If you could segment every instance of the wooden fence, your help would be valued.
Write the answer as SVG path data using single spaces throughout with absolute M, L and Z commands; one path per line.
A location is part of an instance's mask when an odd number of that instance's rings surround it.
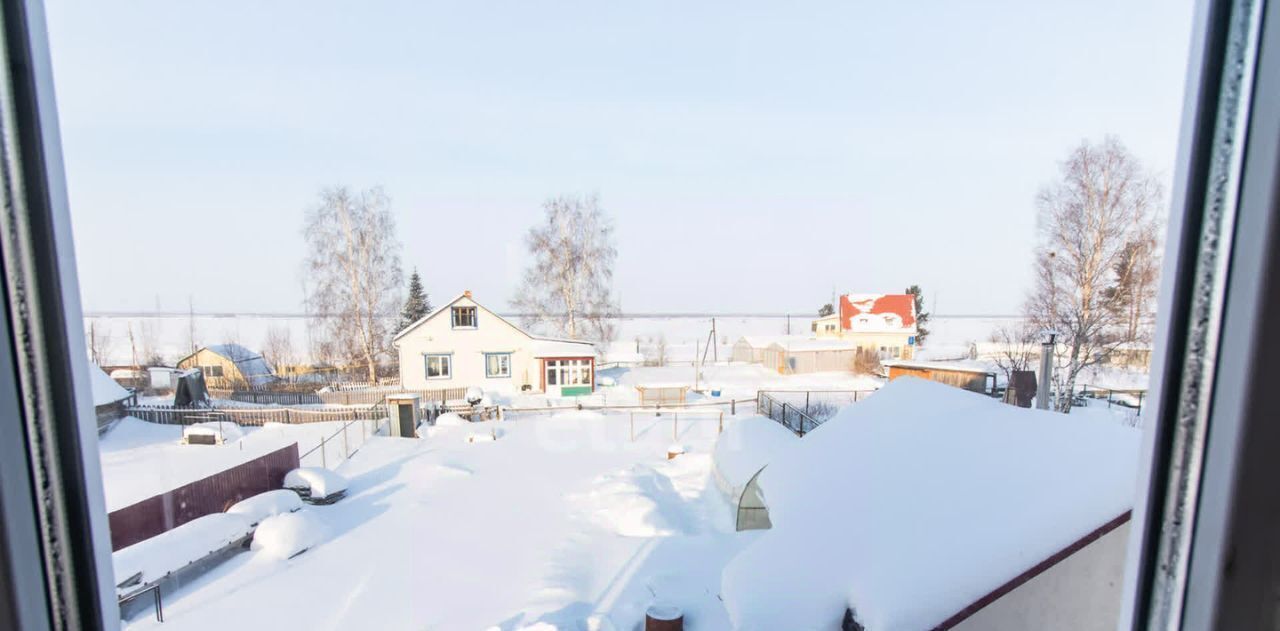
M 229 390 L 209 389 L 211 397 L 258 404 L 291 405 L 367 405 L 383 403 L 388 395 L 417 394 L 425 401 L 436 401 L 461 400 L 465 398 L 465 388 L 434 389 L 424 390 L 406 390 L 395 387 L 381 387 L 370 389 L 348 390 L 337 390 L 325 392 L 311 392 L 256 390 Z
M 385 418 L 388 414 L 381 404 L 363 408 L 357 407 L 333 409 L 267 408 L 200 408 L 165 406 L 135 406 L 125 408 L 126 414 L 152 423 L 187 425 L 197 423 L 225 421 L 244 426 L 259 426 L 269 423 L 298 424 L 333 421 L 374 420 Z
M 281 488 L 286 472 L 299 467 L 298 447 L 296 443 L 193 482 L 108 513 L 112 547 L 114 551 L 155 536 L 205 515 L 224 511 L 234 503 L 264 492 Z

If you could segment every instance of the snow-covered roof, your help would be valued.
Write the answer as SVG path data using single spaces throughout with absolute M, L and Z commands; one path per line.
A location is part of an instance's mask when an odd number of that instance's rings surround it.
M 1077 410 L 1069 415 L 1015 407 L 950 386 L 909 377 L 892 381 L 873 396 L 846 408 L 775 458 L 759 477 L 773 527 L 732 560 L 723 573 L 722 594 L 734 626 L 756 628 L 827 628 L 849 606 L 866 629 L 928 629 L 936 626 L 1018 576 L 1132 509 L 1141 433 L 1102 411 Z
M 830 338 L 802 338 L 798 339 L 792 339 L 776 342 L 772 345 L 788 351 L 821 351 L 854 350 L 858 347 L 853 341 Z
M 584 341 L 550 338 L 534 338 L 531 350 L 533 356 L 538 358 L 571 357 L 595 357 L 596 351 L 592 343 Z
M 130 392 L 116 382 L 96 364 L 91 362 L 90 366 L 92 394 L 95 407 L 110 404 L 130 397 Z
M 862 294 L 853 293 L 840 296 L 839 315 L 842 330 L 857 332 L 899 332 L 913 335 L 916 331 L 915 297 L 911 294 Z
M 775 343 L 779 343 L 789 341 L 811 339 L 807 336 L 801 335 L 751 335 L 741 337 L 738 343 L 744 343 L 753 348 L 765 348 Z
M 727 494 L 732 501 L 737 502 L 749 480 L 776 457 L 797 443 L 798 437 L 779 423 L 763 416 L 742 419 L 727 425 L 716 441 L 713 454 L 715 479 L 721 490 Z
M 994 373 L 995 369 L 989 364 L 975 360 L 939 361 L 895 360 L 881 360 L 881 365 L 885 367 L 897 366 L 907 368 L 982 373 Z
M 234 363 L 244 379 L 255 386 L 269 381 L 275 377 L 271 368 L 261 354 L 235 343 L 225 343 L 206 346 L 205 349 L 221 356 Z

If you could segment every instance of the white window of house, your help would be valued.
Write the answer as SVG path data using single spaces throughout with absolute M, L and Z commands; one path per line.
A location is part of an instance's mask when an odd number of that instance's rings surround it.
M 486 377 L 491 378 L 502 378 L 511 376 L 511 353 L 486 353 Z
M 546 360 L 546 386 L 590 385 L 593 378 L 591 360 L 587 359 L 567 359 L 563 360 Z
M 206 377 L 218 378 L 223 376 L 223 367 L 219 365 L 212 365 L 210 366 L 201 366 L 200 369 L 203 375 Z
M 477 324 L 477 318 L 476 307 L 472 306 L 462 306 L 460 307 L 453 307 L 451 310 L 453 328 L 476 328 Z
M 447 354 L 427 354 L 425 357 L 426 377 L 429 379 L 447 379 L 451 377 L 451 355 Z

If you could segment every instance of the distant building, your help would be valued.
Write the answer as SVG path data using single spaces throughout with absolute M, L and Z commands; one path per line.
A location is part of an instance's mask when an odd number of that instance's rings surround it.
M 882 359 L 909 359 L 913 357 L 916 344 L 917 328 L 914 296 L 910 294 L 847 294 L 840 297 L 838 311 L 832 315 L 819 318 L 813 321 L 811 329 L 815 337 L 822 339 L 837 338 L 851 343 L 855 353 L 859 351 L 874 352 Z
M 766 350 L 775 343 L 783 343 L 790 341 L 811 339 L 803 336 L 791 336 L 783 335 L 767 336 L 742 336 L 734 345 L 732 349 L 732 362 L 763 363 Z
M 974 362 L 933 362 L 898 360 L 884 360 L 882 364 L 890 381 L 905 376 L 911 376 L 950 385 L 977 393 L 991 394 L 996 386 L 996 374 L 985 365 Z
M 198 369 L 202 372 L 206 385 L 210 388 L 257 388 L 273 383 L 277 378 L 269 365 L 261 354 L 238 344 L 229 343 L 203 347 L 179 361 L 176 368 L 183 370 Z
M 392 341 L 398 350 L 401 386 L 410 390 L 476 387 L 486 390 L 543 392 L 558 396 L 588 395 L 594 391 L 596 351 L 590 342 L 548 338 L 533 336 L 474 301 L 468 290 L 399 332 Z
M 126 405 L 136 401 L 134 394 L 116 382 L 104 371 L 95 364 L 90 363 L 90 376 L 93 399 L 99 433 L 106 431 L 117 421 L 125 416 L 125 409 Z

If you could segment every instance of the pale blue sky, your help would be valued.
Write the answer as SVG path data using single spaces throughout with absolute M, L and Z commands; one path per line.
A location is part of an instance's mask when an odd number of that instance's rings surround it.
M 417 266 L 437 300 L 470 287 L 483 303 L 504 309 L 524 265 L 522 234 L 539 218 L 541 200 L 559 193 L 598 192 L 618 225 L 617 289 L 625 311 L 809 312 L 837 291 L 896 291 L 914 282 L 936 295 L 939 313 L 1016 313 L 1028 284 L 1036 189 L 1055 174 L 1057 161 L 1078 141 L 1114 133 L 1166 180 L 1173 168 L 1190 26 L 1190 0 L 1031 2 L 457 2 L 215 2 L 48 0 L 48 14 L 84 305 L 93 310 L 185 308 L 190 293 L 200 311 L 299 311 L 303 213 L 327 184 L 383 185 L 394 200 L 406 269 Z

